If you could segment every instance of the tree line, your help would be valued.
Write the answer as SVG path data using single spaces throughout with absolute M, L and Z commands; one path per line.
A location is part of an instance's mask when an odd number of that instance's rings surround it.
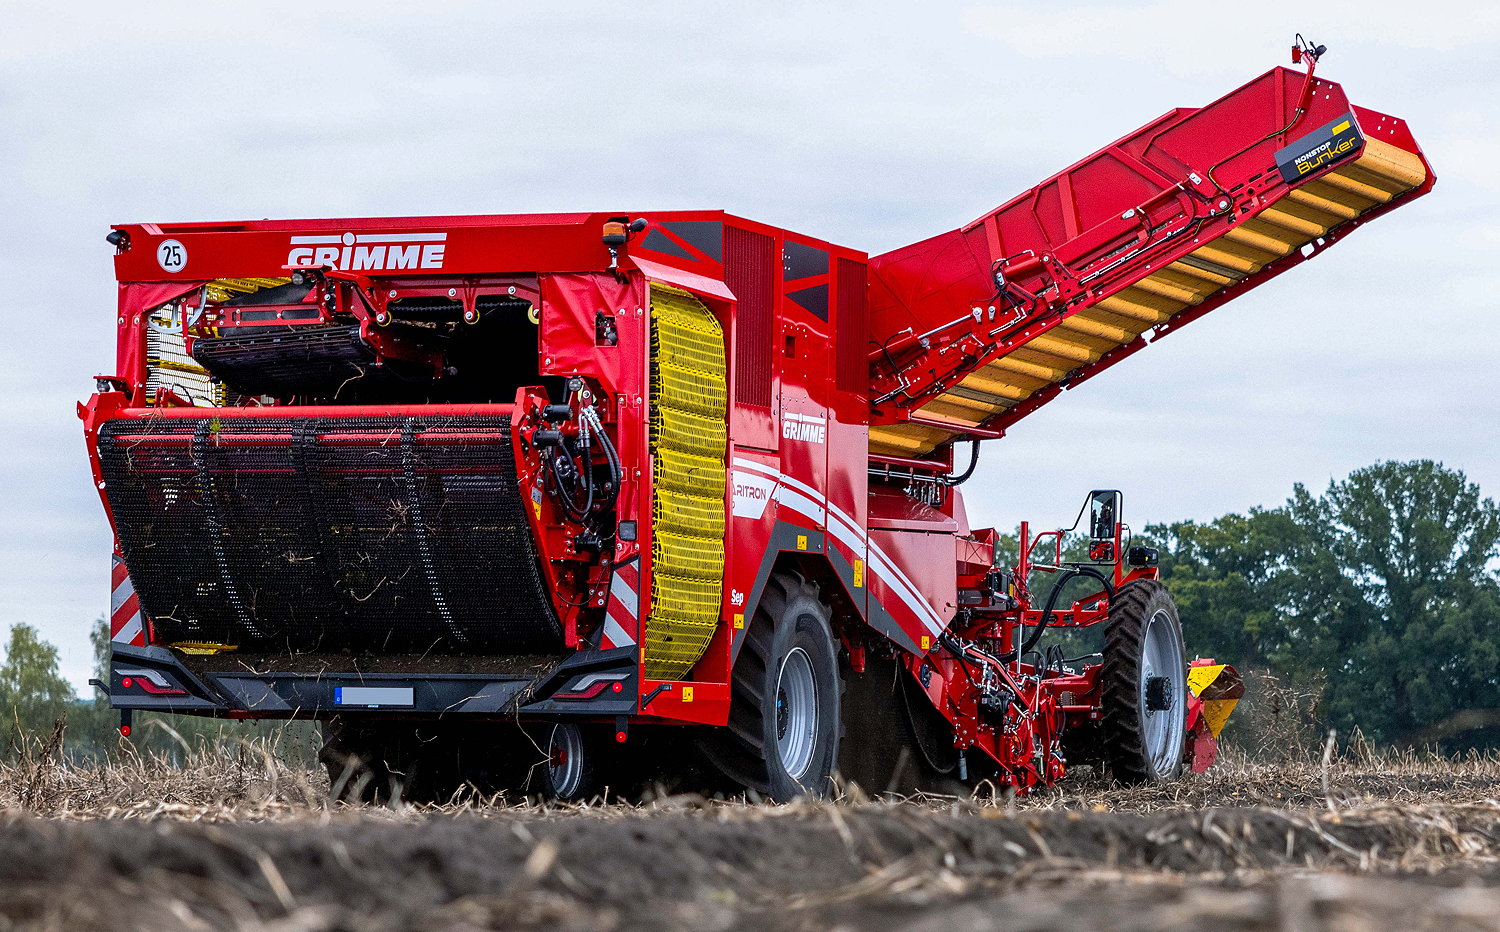
M 1460 471 L 1421 460 L 1375 463 L 1314 494 L 1299 483 L 1283 506 L 1221 516 L 1213 521 L 1148 525 L 1134 543 L 1158 547 L 1162 577 L 1178 602 L 1190 656 L 1210 656 L 1246 671 L 1262 671 L 1313 696 L 1315 724 L 1349 734 L 1357 729 L 1376 744 L 1435 745 L 1449 751 L 1500 746 L 1500 508 Z M 13 757 L 67 719 L 67 752 L 76 758 L 119 753 L 118 716 L 99 698 L 80 701 L 58 671 L 57 651 L 26 624 L 13 625 L 0 669 L 0 754 Z M 266 733 L 267 726 L 174 716 L 139 716 L 133 747 L 173 755 L 190 745 Z M 98 676 L 105 677 L 109 634 L 102 618 L 93 631 Z M 1048 580 L 1033 580 L 1033 592 L 1044 599 Z M 310 744 L 311 730 L 301 725 L 297 745 Z M 1074 541 L 1070 558 L 1083 559 L 1083 543 Z M 1079 635 L 1071 636 L 1070 650 L 1082 647 Z M 1013 554 L 1013 537 L 1001 551 Z
M 1348 734 L 1356 728 L 1378 744 L 1437 745 L 1448 751 L 1500 747 L 1500 508 L 1461 472 L 1431 461 L 1382 462 L 1357 470 L 1316 495 L 1299 483 L 1283 506 L 1226 515 L 1212 521 L 1148 526 L 1144 535 L 1160 549 L 1162 575 L 1179 604 L 1189 650 L 1317 689 L 1324 724 Z

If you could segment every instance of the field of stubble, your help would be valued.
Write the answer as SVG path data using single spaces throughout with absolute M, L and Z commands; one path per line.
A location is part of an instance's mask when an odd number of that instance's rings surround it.
M 1084 775 L 1024 800 L 933 798 L 870 801 L 854 788 L 837 802 L 774 806 L 664 794 L 648 802 L 557 808 L 506 800 L 468 801 L 441 807 L 354 808 L 328 802 L 323 774 L 289 768 L 251 747 L 199 759 L 183 769 L 140 760 L 93 769 L 38 760 L 0 769 L 0 929 L 426 930 L 923 930 L 1227 930 L 1500 929 L 1500 761 L 1374 757 L 1283 763 L 1229 760 L 1212 772 L 1163 788 L 1120 789 Z

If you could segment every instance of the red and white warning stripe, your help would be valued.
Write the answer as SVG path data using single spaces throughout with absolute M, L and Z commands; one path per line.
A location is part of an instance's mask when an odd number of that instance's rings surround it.
M 638 560 L 633 559 L 627 563 L 616 566 L 612 575 L 606 614 L 601 635 L 601 649 L 630 646 L 637 643 L 636 635 L 639 630 L 639 589 L 640 577 Z
M 143 647 L 145 641 L 144 617 L 141 611 L 138 598 L 124 561 L 120 554 L 112 554 L 112 587 L 110 621 L 111 641 Z

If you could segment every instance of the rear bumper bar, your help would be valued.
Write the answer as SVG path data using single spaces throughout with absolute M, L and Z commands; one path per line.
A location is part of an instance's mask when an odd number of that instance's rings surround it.
M 113 709 L 151 711 L 239 718 L 322 718 L 351 713 L 418 717 L 527 718 L 547 719 L 630 715 L 638 711 L 635 648 L 582 652 L 539 674 L 326 673 L 256 673 L 233 669 L 229 661 L 223 670 L 196 673 L 186 667 L 176 652 L 162 647 L 139 647 L 117 644 L 112 647 L 107 693 Z

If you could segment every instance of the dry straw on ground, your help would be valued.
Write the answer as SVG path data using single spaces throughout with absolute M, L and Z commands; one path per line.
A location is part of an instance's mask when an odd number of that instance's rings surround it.
M 1092 927 L 1106 929 L 1500 929 L 1500 759 L 1378 755 L 1366 749 L 1293 763 L 1253 761 L 1230 753 L 1213 772 L 1162 787 L 1122 788 L 1084 774 L 1029 798 L 868 800 L 853 787 L 837 802 L 772 806 L 663 794 L 642 802 L 550 807 L 519 799 L 463 799 L 441 806 L 348 807 L 328 802 L 323 774 L 286 766 L 259 744 L 195 756 L 185 768 L 140 756 L 101 766 L 73 765 L 36 753 L 0 772 L 0 928 L 475 929 L 1031 929 Z

